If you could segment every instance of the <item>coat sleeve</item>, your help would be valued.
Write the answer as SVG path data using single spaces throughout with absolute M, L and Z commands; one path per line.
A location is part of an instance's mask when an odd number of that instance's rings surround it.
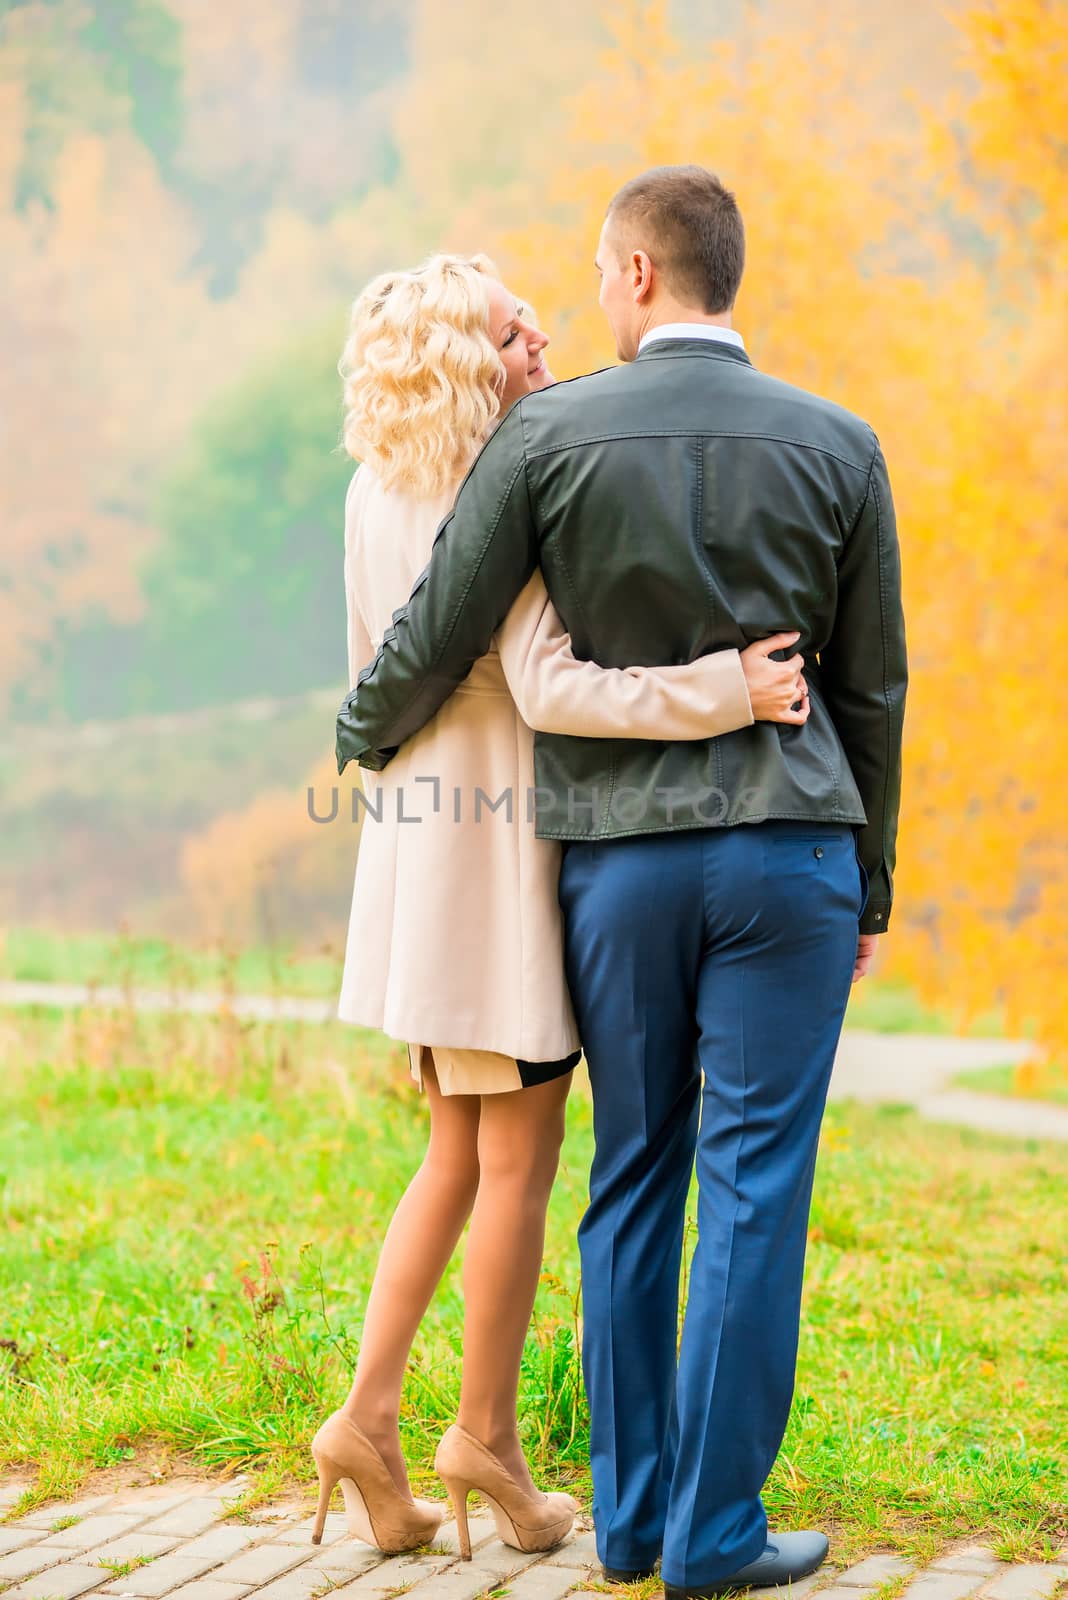
M 505 416 L 462 483 L 453 508 L 437 530 L 429 562 L 417 579 L 407 603 L 396 612 L 375 656 L 360 672 L 336 716 L 336 756 L 339 775 L 351 759 L 375 771 L 386 767 L 401 744 L 428 721 L 489 647 L 494 633 L 537 564 L 537 536 L 528 496 L 522 424 L 517 404 Z
M 522 719 L 535 731 L 591 737 L 661 740 L 702 740 L 749 725 L 755 721 L 738 649 L 714 651 L 684 666 L 608 668 L 574 656 L 570 638 L 550 600 L 539 568 L 532 574 L 495 637 L 505 677 Z
M 360 607 L 355 578 L 355 564 L 354 537 L 360 494 L 358 486 L 362 474 L 357 470 L 352 479 L 346 496 L 344 526 L 344 584 L 346 604 L 348 682 L 350 689 L 356 685 L 359 670 L 374 657 L 374 647 Z
M 858 852 L 869 879 L 869 898 L 859 926 L 862 933 L 885 933 L 891 912 L 901 783 L 902 734 L 908 673 L 899 548 L 894 507 L 883 453 L 876 440 L 864 501 L 839 559 L 836 617 L 828 644 L 820 653 L 821 685 L 862 799 L 867 820 L 859 834 Z

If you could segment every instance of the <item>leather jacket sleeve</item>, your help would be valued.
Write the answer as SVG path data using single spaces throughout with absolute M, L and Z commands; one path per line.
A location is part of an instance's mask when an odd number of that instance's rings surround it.
M 865 498 L 839 561 L 836 620 L 828 643 L 820 655 L 820 684 L 862 798 L 867 820 L 858 833 L 858 852 L 869 879 L 869 897 L 859 925 L 862 933 L 885 933 L 891 912 L 901 780 L 902 727 L 908 674 L 901 592 L 900 557 L 893 502 L 884 456 L 876 440 Z
M 486 444 L 462 484 L 453 507 L 436 534 L 429 563 L 416 580 L 407 604 L 395 612 L 375 657 L 362 669 L 337 714 L 336 755 L 339 775 L 353 758 L 366 769 L 383 770 L 404 740 L 421 729 L 490 647 L 493 635 L 537 564 L 537 538 L 528 497 L 522 419 L 514 405 Z

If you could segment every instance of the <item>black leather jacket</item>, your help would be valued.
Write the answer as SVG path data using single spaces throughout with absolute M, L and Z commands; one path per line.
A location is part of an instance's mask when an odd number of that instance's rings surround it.
M 351 760 L 378 771 L 432 715 L 480 657 L 537 563 L 578 655 L 611 666 L 683 663 L 713 649 L 744 646 L 779 630 L 800 630 L 812 710 L 804 726 L 762 722 L 701 742 L 605 740 L 538 733 L 535 744 L 536 834 L 563 840 L 611 837 L 784 818 L 858 823 L 858 852 L 870 883 L 860 931 L 885 932 L 891 910 L 907 663 L 895 518 L 883 454 L 870 426 L 837 405 L 760 373 L 740 348 L 725 342 L 673 337 L 650 342 L 633 361 L 533 393 L 512 406 L 476 461 L 437 534 L 430 562 L 337 714 L 338 773 Z

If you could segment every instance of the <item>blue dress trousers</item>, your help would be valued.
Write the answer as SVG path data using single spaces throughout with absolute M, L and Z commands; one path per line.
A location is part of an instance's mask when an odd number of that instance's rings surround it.
M 770 821 L 564 845 L 560 891 L 565 920 L 567 974 L 592 1083 L 596 1145 L 588 1207 L 579 1230 L 583 1283 L 583 1364 L 591 1416 L 591 1451 L 598 1555 L 617 1570 L 651 1567 L 662 1553 L 664 1581 L 689 1588 L 727 1576 L 763 1552 L 768 1527 L 760 1494 L 782 1442 L 793 1393 L 807 1227 L 819 1131 L 857 950 L 858 920 L 869 892 L 852 825 L 825 821 Z M 685 1210 L 696 1159 L 699 1234 L 693 1250 L 681 1346 L 678 1317 Z

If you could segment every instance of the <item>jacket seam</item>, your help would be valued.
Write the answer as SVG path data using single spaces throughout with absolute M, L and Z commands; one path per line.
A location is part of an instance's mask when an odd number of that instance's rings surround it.
M 562 442 L 534 447 L 528 452 L 530 460 L 599 443 L 656 438 L 690 438 L 699 439 L 718 438 L 751 439 L 770 443 L 785 444 L 812 451 L 836 460 L 858 472 L 866 472 L 863 464 L 825 446 L 788 436 L 755 431 L 716 429 L 653 429 L 644 426 L 639 432 L 619 431 L 568 439 Z
M 833 788 L 836 809 L 840 800 L 838 774 L 823 742 L 814 730 L 810 730 L 810 737 L 829 774 Z
M 701 434 L 693 437 L 695 474 L 693 518 L 692 522 L 694 551 L 707 592 L 709 626 L 712 638 L 716 636 L 715 592 L 707 559 L 704 554 L 702 543 L 704 504 L 704 459 Z M 722 758 L 718 742 L 714 737 L 711 742 L 714 781 L 717 788 L 723 788 Z
M 539 564 L 542 548 L 551 540 L 549 535 L 543 535 L 544 524 L 543 503 L 536 486 L 532 486 L 529 468 L 531 453 L 528 447 L 526 421 L 520 402 L 516 408 L 523 437 L 524 469 L 528 500 L 534 514 L 535 529 L 538 540 Z M 558 543 L 554 546 L 557 559 L 567 582 L 576 610 L 588 635 L 590 628 L 570 568 Z
M 857 504 L 847 520 L 848 529 L 845 542 L 851 538 L 859 523 L 864 507 L 871 492 L 875 461 L 879 446 L 877 439 L 873 439 L 873 447 L 872 454 L 866 474 L 865 483 Z
M 871 485 L 876 517 L 877 561 L 879 592 L 883 699 L 886 712 L 885 738 L 886 742 L 886 754 L 883 766 L 883 780 L 880 813 L 880 851 L 882 866 L 886 871 L 886 829 L 887 791 L 893 751 L 892 714 L 887 656 L 887 635 L 886 590 L 884 566 L 883 522 L 878 487 L 874 477 L 875 458 L 873 456 Z
M 564 555 L 562 548 L 557 544 L 555 548 L 555 559 L 564 573 L 569 588 L 577 611 L 586 629 L 587 635 L 590 631 L 589 623 L 575 585 L 571 570 Z
M 618 770 L 618 765 L 615 755 L 611 754 L 610 759 L 608 790 L 605 805 L 602 814 L 602 828 L 607 825 L 607 821 L 611 816 L 611 808 L 615 790 Z

